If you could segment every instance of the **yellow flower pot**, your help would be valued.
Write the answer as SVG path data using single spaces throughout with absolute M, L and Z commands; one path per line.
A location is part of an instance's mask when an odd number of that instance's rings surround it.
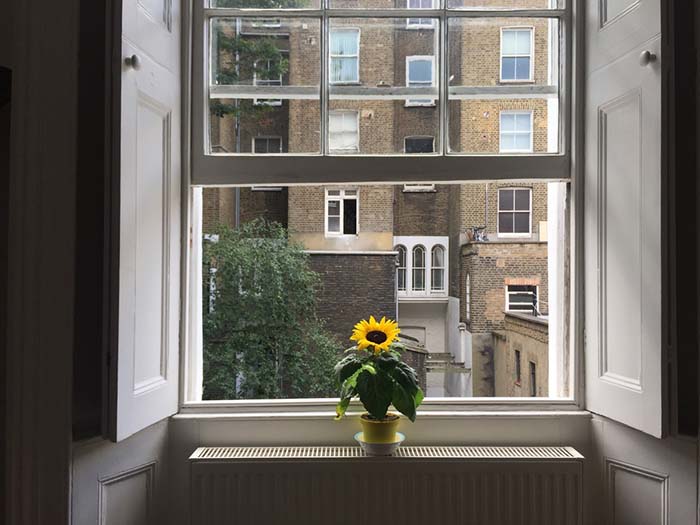
M 393 413 L 387 413 L 387 416 L 381 420 L 370 418 L 369 414 L 363 414 L 360 420 L 363 432 L 362 440 L 368 443 L 393 443 L 397 439 L 396 434 L 400 419 L 398 415 Z

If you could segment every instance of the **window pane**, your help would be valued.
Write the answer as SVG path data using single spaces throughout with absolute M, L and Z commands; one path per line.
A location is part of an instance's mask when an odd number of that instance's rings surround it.
M 347 235 L 353 235 L 357 233 L 357 227 L 356 223 L 357 219 L 357 199 L 347 199 L 343 201 L 344 209 L 344 226 L 343 233 Z
M 514 210 L 513 205 L 514 201 L 513 198 L 514 193 L 513 190 L 508 189 L 499 190 L 499 210 Z
M 318 19 L 276 19 L 277 25 L 264 18 L 224 18 L 212 18 L 210 34 L 212 54 L 209 66 L 210 148 L 212 153 L 221 154 L 254 153 L 254 136 L 279 136 L 285 153 L 320 153 L 320 23 Z M 304 57 L 291 50 L 304 48 Z
M 448 91 L 448 152 L 469 154 L 528 153 L 555 153 L 559 151 L 559 57 L 558 48 L 559 34 L 557 21 L 543 18 L 519 18 L 516 23 L 534 27 L 534 33 L 527 29 L 507 30 L 515 21 L 511 18 L 448 18 L 448 30 L 447 75 L 450 80 Z M 499 116 L 507 112 L 532 113 L 531 121 L 514 115 L 503 118 Z M 501 136 L 501 131 L 517 131 L 530 132 L 527 137 Z M 492 9 L 496 4 L 505 4 L 513 8 L 513 2 L 487 2 Z
M 530 190 L 524 189 L 522 190 L 514 190 L 515 198 L 515 204 L 514 209 L 519 210 L 530 210 Z
M 282 187 L 277 191 L 255 191 L 250 188 L 204 187 L 200 214 L 202 282 L 194 298 L 202 310 L 201 337 L 201 378 L 204 399 L 265 399 L 311 397 L 337 398 L 333 367 L 348 347 L 352 327 L 365 315 L 396 317 L 403 334 L 418 338 L 400 340 L 408 346 L 403 358 L 415 368 L 428 397 L 518 396 L 529 386 L 523 369 L 522 387 L 514 385 L 514 346 L 522 352 L 523 367 L 532 362 L 547 371 L 549 355 L 566 356 L 564 316 L 548 318 L 549 306 L 566 301 L 566 234 L 553 232 L 545 243 L 532 236 L 498 238 L 499 215 L 513 221 L 529 212 L 498 212 L 500 197 L 510 194 L 514 203 L 527 190 L 511 180 L 485 183 L 435 184 L 432 192 L 404 193 L 402 183 L 354 186 L 309 185 Z M 551 183 L 558 190 L 551 194 L 548 183 L 528 182 L 532 189 L 532 224 L 548 221 L 556 228 L 569 222 L 556 214 L 564 212 L 565 185 Z M 474 363 L 490 348 L 494 359 L 493 375 L 465 385 L 465 357 L 470 354 Z M 458 332 L 460 323 L 467 323 L 471 337 L 464 341 L 449 336 Z M 428 361 L 424 352 L 440 355 L 444 368 Z M 485 225 L 485 236 L 474 241 L 474 225 Z M 540 381 L 539 395 L 548 395 L 549 381 Z M 558 204 L 548 207 L 550 198 Z
M 237 8 L 260 9 L 315 9 L 319 8 L 319 0 L 209 0 L 209 6 L 213 8 Z
M 433 64 L 432 60 L 422 59 L 413 59 L 409 58 L 408 64 L 409 68 L 409 82 L 432 82 L 432 74 Z
M 498 229 L 499 233 L 513 233 L 513 214 L 507 212 L 505 213 L 499 213 L 498 220 Z
M 565 0 L 552 1 L 548 0 L 448 0 L 447 4 L 449 8 L 462 9 L 530 9 L 528 8 L 540 9 L 561 8 Z
M 410 137 L 405 139 L 405 153 L 430 153 L 434 152 L 434 139 L 431 137 Z
M 516 233 L 528 233 L 530 228 L 529 213 L 514 213 L 514 228 Z

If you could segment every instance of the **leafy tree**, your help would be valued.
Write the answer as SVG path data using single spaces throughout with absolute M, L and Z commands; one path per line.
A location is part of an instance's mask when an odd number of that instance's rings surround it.
M 339 354 L 336 340 L 326 332 L 316 313 L 316 293 L 320 283 L 319 275 L 309 268 L 308 258 L 300 246 L 290 242 L 283 226 L 258 219 L 235 229 L 219 227 L 217 242 L 206 241 L 204 247 L 205 275 L 210 275 L 212 279 L 204 279 L 204 399 L 235 399 L 305 397 L 331 397 L 337 388 L 333 368 Z

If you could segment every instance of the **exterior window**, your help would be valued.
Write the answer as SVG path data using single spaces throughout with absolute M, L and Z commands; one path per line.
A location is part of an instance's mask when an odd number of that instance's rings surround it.
M 471 291 L 470 274 L 466 274 L 465 293 L 465 319 L 470 322 L 471 316 Z
M 403 189 L 404 192 L 422 193 L 431 192 L 435 191 L 435 184 L 404 184 Z
M 531 397 L 537 397 L 537 387 L 536 364 L 533 362 L 529 362 L 529 387 Z
M 253 152 L 257 154 L 277 154 L 282 153 L 282 141 L 281 137 L 253 137 Z
M 434 26 L 433 20 L 429 18 L 409 18 L 407 21 L 407 27 L 412 29 L 433 28 Z M 407 7 L 410 9 L 433 9 L 433 0 L 407 0 Z
M 412 259 L 412 291 L 425 291 L 425 250 L 423 246 L 419 245 L 413 248 Z
M 432 247 L 431 258 L 431 291 L 444 291 L 445 287 L 444 276 L 445 278 L 445 249 L 440 245 Z
M 341 29 L 333 29 L 330 34 L 330 83 L 359 83 L 359 47 L 360 33 L 359 29 L 353 28 L 345 28 Z
M 533 28 L 503 28 L 501 34 L 501 81 L 506 82 L 528 82 L 533 80 L 532 69 L 533 62 L 532 58 L 533 36 Z
M 533 151 L 532 111 L 504 111 L 500 113 L 500 152 L 526 153 Z
M 342 153 L 355 152 L 359 151 L 359 115 L 357 111 L 331 111 L 329 114 L 329 147 L 331 152 Z
M 499 189 L 498 198 L 498 237 L 527 237 L 531 235 L 531 191 L 528 187 L 524 189 Z
M 279 72 L 279 61 L 268 60 L 260 62 L 255 61 L 254 66 L 253 85 L 258 86 L 282 86 L 283 82 L 282 73 L 277 76 L 273 76 L 273 71 L 278 70 Z M 282 106 L 282 99 L 264 99 L 254 98 L 254 105 Z
M 406 153 L 434 153 L 434 137 L 407 137 L 403 140 L 405 145 L 404 149 Z
M 398 254 L 397 279 L 397 287 L 399 291 L 406 291 L 406 248 L 402 245 L 395 247 Z
M 256 19 L 251 23 L 252 27 L 261 28 L 281 28 L 281 23 L 280 19 Z
M 356 235 L 358 231 L 358 190 L 326 190 L 326 235 Z
M 538 298 L 537 287 L 532 285 L 507 285 L 507 297 L 506 310 L 512 312 L 536 313 L 537 309 L 537 304 Z
M 416 87 L 421 88 L 434 86 L 434 56 L 408 56 L 406 59 L 406 83 L 407 87 Z M 429 99 L 410 99 L 406 101 L 406 106 L 431 106 L 435 104 L 435 100 Z
M 514 350 L 515 368 L 515 384 L 520 386 L 521 382 L 521 376 L 522 372 L 521 367 L 521 350 Z

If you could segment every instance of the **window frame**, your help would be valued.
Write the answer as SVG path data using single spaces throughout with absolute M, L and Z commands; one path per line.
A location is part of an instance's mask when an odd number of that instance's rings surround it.
M 345 85 L 353 85 L 360 84 L 361 37 L 361 28 L 352 26 L 337 26 L 337 27 L 329 29 L 329 42 L 332 41 L 332 36 L 334 32 L 347 31 L 355 32 L 356 36 L 356 43 L 357 51 L 356 55 L 336 55 L 335 58 L 356 58 L 355 79 L 351 80 L 333 81 L 331 77 L 333 56 L 330 50 L 330 46 L 329 44 L 328 59 L 328 80 L 330 85 L 336 85 L 340 86 Z
M 444 6 L 429 13 L 405 10 L 372 11 L 370 16 L 438 17 L 441 21 L 439 31 L 446 27 L 446 16 L 459 18 L 508 17 L 514 19 L 541 17 L 558 21 L 559 41 L 557 52 L 560 64 L 557 79 L 559 115 L 558 152 L 527 155 L 507 155 L 487 156 L 449 152 L 449 139 L 443 133 L 438 150 L 442 155 L 406 157 L 386 155 L 347 156 L 341 161 L 324 153 L 323 143 L 319 154 L 286 154 L 278 158 L 209 154 L 208 106 L 209 92 L 207 72 L 209 20 L 216 16 L 265 17 L 290 15 L 288 10 L 222 9 L 205 8 L 203 3 L 196 3 L 185 12 L 183 36 L 184 47 L 183 78 L 183 159 L 190 159 L 183 166 L 183 188 L 192 188 L 223 185 L 244 186 L 287 186 L 293 184 L 340 184 L 351 180 L 356 184 L 430 182 L 494 181 L 517 178 L 524 173 L 531 181 L 565 181 L 570 183 L 571 237 L 569 246 L 572 268 L 567 286 L 570 290 L 570 338 L 568 343 L 572 368 L 569 397 L 556 398 L 426 398 L 419 411 L 422 417 L 433 417 L 448 422 L 472 417 L 509 415 L 527 417 L 587 416 L 584 410 L 583 347 L 583 323 L 578 314 L 583 311 L 583 193 L 581 188 L 583 178 L 582 149 L 583 126 L 582 95 L 586 77 L 571 64 L 583 64 L 584 0 L 573 0 L 556 9 L 482 10 L 449 10 Z M 192 375 L 188 368 L 195 358 L 189 351 L 188 325 L 194 314 L 195 305 L 188 298 L 192 284 L 188 281 L 187 265 L 183 264 L 182 315 L 180 403 L 178 418 L 190 419 L 209 418 L 248 421 L 328 420 L 334 413 L 335 399 L 304 399 L 197 401 L 190 398 Z M 183 193 L 183 235 L 187 234 L 191 219 L 192 190 Z M 293 15 L 324 16 L 323 9 L 292 11 Z M 445 105 L 447 89 L 443 71 L 440 79 L 441 108 Z M 335 10 L 331 12 L 355 18 L 362 10 Z M 183 260 L 190 260 L 191 244 L 183 242 Z M 361 406 L 355 399 L 348 410 L 359 413 Z M 327 99 L 326 88 L 321 84 L 321 102 Z M 323 137 L 326 121 L 322 118 L 319 125 Z M 328 57 L 322 53 L 321 63 Z
M 258 155 L 273 155 L 271 154 L 277 155 L 283 153 L 284 146 L 283 141 L 283 137 L 278 135 L 264 135 L 258 136 L 251 137 L 251 142 L 252 152 Z M 280 145 L 279 153 L 272 153 L 268 152 L 264 153 L 259 153 L 255 152 L 255 142 L 259 139 L 269 140 L 272 139 L 279 139 Z
M 397 263 L 396 272 L 397 292 L 405 292 L 407 288 L 407 266 L 408 255 L 406 247 L 402 244 L 398 244 L 394 246 L 394 249 L 397 253 Z M 399 277 L 399 272 L 403 270 L 403 287 L 400 286 L 401 280 Z M 403 251 L 403 266 L 401 263 L 401 254 Z
M 284 85 L 283 75 L 280 72 L 279 79 L 257 79 L 257 61 L 254 62 L 253 81 L 253 86 L 272 86 L 279 85 L 280 87 Z M 281 107 L 284 102 L 280 99 L 254 98 L 253 100 L 253 104 L 259 106 Z M 268 59 L 267 61 L 268 69 L 270 68 L 270 64 L 272 61 Z M 277 82 L 280 84 L 275 84 L 271 82 Z M 283 52 L 279 52 L 282 54 L 287 54 Z
M 581 118 L 572 112 L 575 93 L 572 88 L 575 79 L 577 90 L 583 82 L 571 66 L 573 54 L 581 61 L 581 46 L 574 48 L 574 24 L 583 25 L 580 20 L 573 17 L 573 2 L 567 1 L 562 7 L 526 9 L 462 9 L 443 7 L 432 9 L 353 9 L 324 7 L 309 9 L 213 8 L 196 2 L 192 9 L 191 59 L 186 63 L 185 74 L 191 81 L 183 93 L 188 102 L 186 109 L 192 113 L 188 130 L 191 135 L 191 184 L 196 185 L 275 185 L 299 183 L 330 184 L 351 181 L 355 183 L 425 181 L 427 172 L 433 180 L 442 182 L 511 179 L 516 172 L 527 173 L 530 180 L 571 180 L 573 121 Z M 334 156 L 328 152 L 326 132 L 329 92 L 333 87 L 327 81 L 329 63 L 328 42 L 323 27 L 333 17 L 353 19 L 362 18 L 415 18 L 430 17 L 440 20 L 437 54 L 441 65 L 446 59 L 446 26 L 448 19 L 508 18 L 515 22 L 529 18 L 539 18 L 557 21 L 559 36 L 553 48 L 553 57 L 559 65 L 547 92 L 558 95 L 557 153 L 508 154 L 486 155 L 450 151 L 447 118 L 448 90 L 453 98 L 475 96 L 448 88 L 446 67 L 438 68 L 439 78 L 434 78 L 439 88 L 440 133 L 435 155 L 410 157 L 393 154 L 384 155 L 368 154 L 348 155 L 345 162 L 336 164 Z M 316 20 L 321 22 L 320 87 L 280 87 L 287 94 L 275 92 L 269 96 L 284 98 L 311 98 L 318 101 L 321 115 L 319 129 L 322 139 L 317 153 L 288 153 L 277 158 L 269 158 L 263 163 L 249 155 L 210 151 L 208 108 L 209 98 L 254 98 L 247 86 L 209 86 L 208 67 L 211 44 L 209 40 L 209 21 L 219 17 L 246 18 L 254 17 L 263 18 L 279 17 L 300 20 Z M 508 90 L 519 87 L 503 85 L 484 88 L 489 96 L 513 96 Z
M 406 87 L 411 87 L 410 72 L 410 64 L 414 62 L 429 61 L 431 65 L 431 76 L 430 83 L 428 86 L 426 81 L 413 81 L 415 82 L 419 82 L 420 86 L 435 87 L 436 83 L 436 63 L 434 55 L 409 55 L 405 57 L 405 65 Z M 435 99 L 431 99 L 428 103 L 427 99 L 405 99 L 404 107 L 408 108 L 415 107 L 435 107 L 436 103 Z M 435 150 L 435 139 L 433 136 L 433 150 Z M 405 151 L 405 138 L 404 140 L 404 153 Z
M 430 29 L 434 29 L 435 25 L 433 19 L 428 19 L 429 20 L 428 24 L 423 22 L 427 19 L 425 18 L 417 17 L 407 18 L 406 23 L 406 28 L 411 30 Z M 430 7 L 428 8 L 418 7 L 420 8 L 411 8 L 410 5 L 411 0 L 406 0 L 406 9 L 434 9 L 435 5 L 435 0 L 430 0 Z M 418 22 L 412 22 L 418 19 Z M 422 0 L 418 0 L 419 2 Z
M 324 189 L 324 236 L 336 238 L 341 237 L 357 237 L 360 232 L 360 188 L 343 188 L 329 187 Z M 350 234 L 344 233 L 344 204 L 345 200 L 355 200 L 356 212 L 356 233 Z M 340 232 L 333 232 L 329 231 L 329 224 L 328 220 L 330 216 L 328 212 L 328 203 L 331 201 L 337 201 L 340 203 L 339 210 L 339 220 Z M 355 195 L 345 196 L 346 191 L 356 191 Z M 338 191 L 340 195 L 329 195 L 329 191 Z
M 504 187 L 498 188 L 497 195 L 497 213 L 496 220 L 497 238 L 512 239 L 528 239 L 532 237 L 533 233 L 533 189 L 530 187 Z M 528 232 L 500 232 L 500 217 L 501 213 L 523 213 L 522 211 L 516 210 L 501 210 L 500 203 L 500 191 L 515 191 L 518 190 L 528 190 L 529 195 L 528 214 Z
M 525 153 L 534 153 L 534 110 L 503 110 L 499 112 L 499 152 L 502 153 L 512 154 Z M 503 116 L 510 116 L 529 115 L 529 145 L 527 149 L 503 149 Z M 510 134 L 524 134 L 524 132 L 513 131 L 509 131 Z
M 519 293 L 524 293 L 522 292 L 516 292 L 518 291 L 511 292 L 509 289 L 510 286 L 530 286 L 535 288 L 535 302 L 534 306 L 535 310 L 539 311 L 540 299 L 540 285 L 520 284 L 506 284 L 504 288 L 505 288 L 505 295 L 504 312 L 509 313 L 529 314 L 529 312 L 525 310 L 513 309 L 510 308 L 510 296 Z
M 447 285 L 446 287 L 447 251 L 443 245 L 438 243 L 432 246 L 430 250 L 430 294 L 441 294 L 446 292 Z M 436 270 L 442 271 L 441 286 L 439 289 L 434 287 L 433 275 Z M 437 249 L 442 251 L 443 262 L 441 266 L 437 266 L 434 264 L 433 257 Z
M 534 83 L 535 81 L 534 75 L 535 59 L 535 26 L 504 26 L 500 28 L 500 49 L 499 72 L 499 82 L 506 84 L 520 84 Z M 520 54 L 511 54 L 505 55 L 503 52 L 503 36 L 506 31 L 530 30 L 530 52 L 528 55 Z M 530 60 L 528 79 L 503 79 L 503 59 L 510 57 L 524 57 L 528 56 Z

